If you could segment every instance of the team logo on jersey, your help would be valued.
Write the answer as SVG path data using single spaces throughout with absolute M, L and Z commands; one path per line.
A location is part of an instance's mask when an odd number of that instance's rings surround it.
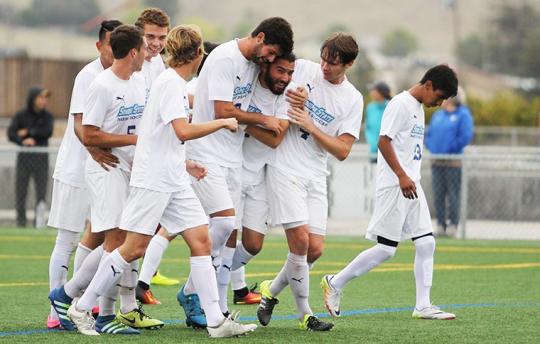
M 134 119 L 138 119 L 143 116 L 142 115 L 144 110 L 145 105 L 134 104 L 132 105 L 127 107 L 123 105 L 119 108 L 117 116 L 117 120 L 120 121 L 124 121 L 129 119 L 134 120 Z
M 249 83 L 244 86 L 239 86 L 235 87 L 233 94 L 233 100 L 237 100 L 242 99 L 249 95 L 251 93 L 252 89 L 252 83 Z
M 307 101 L 306 99 L 305 105 L 309 112 L 311 117 L 317 122 L 323 126 L 326 126 L 335 120 L 335 117 L 326 111 L 326 109 L 318 106 L 308 99 Z
M 423 139 L 424 135 L 424 130 L 425 132 L 424 126 L 422 126 L 415 124 L 412 129 L 410 135 L 410 137 Z
M 311 86 L 308 82 L 306 85 L 307 86 L 310 93 L 313 91 L 314 87 L 315 86 Z
M 255 105 L 249 104 L 247 111 L 248 112 L 258 113 L 262 113 L 262 111 Z

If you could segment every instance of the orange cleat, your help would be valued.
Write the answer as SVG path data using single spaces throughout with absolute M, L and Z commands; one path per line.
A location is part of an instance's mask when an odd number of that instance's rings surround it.
M 161 303 L 153 294 L 151 290 L 150 289 L 146 290 L 142 289 L 144 288 L 137 287 L 136 290 L 136 297 L 142 304 L 155 305 L 160 305 Z
M 236 304 L 243 304 L 247 305 L 252 304 L 259 304 L 261 301 L 261 293 L 256 291 L 257 287 L 257 283 L 255 285 L 249 288 L 247 294 L 243 296 L 238 296 L 236 292 L 235 291 L 234 296 L 233 303 Z

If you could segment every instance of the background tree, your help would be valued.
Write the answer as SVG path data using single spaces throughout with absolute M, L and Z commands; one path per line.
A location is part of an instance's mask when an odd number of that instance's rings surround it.
M 381 48 L 381 52 L 387 56 L 396 57 L 404 57 L 412 53 L 418 49 L 419 45 L 418 40 L 414 34 L 407 30 L 402 28 L 397 28 L 385 34 Z

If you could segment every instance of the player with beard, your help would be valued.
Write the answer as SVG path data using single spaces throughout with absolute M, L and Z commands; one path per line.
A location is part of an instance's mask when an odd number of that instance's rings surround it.
M 250 124 L 261 125 L 277 134 L 283 131 L 277 118 L 247 111 L 253 90 L 253 84 L 258 74 L 258 65 L 264 62 L 271 62 L 278 56 L 290 53 L 293 47 L 292 30 L 289 23 L 282 18 L 275 17 L 262 21 L 248 37 L 232 40 L 220 45 L 209 55 L 199 76 L 195 94 L 192 123 L 202 123 L 219 118 L 236 118 L 240 124 Z M 235 210 L 238 206 L 241 192 L 242 146 L 244 132 L 240 130 L 235 133 L 222 131 L 188 142 L 186 149 L 187 158 L 199 162 L 208 169 L 208 176 L 201 181 L 193 180 L 193 187 L 207 214 L 210 218 L 209 225 L 212 242 L 212 251 L 213 263 L 219 274 L 222 249 L 235 227 Z M 206 322 L 194 290 L 188 291 L 182 287 L 176 297 L 186 313 L 187 325 L 205 328 Z M 221 311 L 227 315 L 228 311 L 226 303 L 220 302 Z M 231 266 L 232 255 L 226 265 Z

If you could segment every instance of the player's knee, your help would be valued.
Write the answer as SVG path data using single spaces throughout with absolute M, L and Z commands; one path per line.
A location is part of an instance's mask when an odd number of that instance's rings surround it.
M 378 247 L 381 254 L 382 261 L 385 261 L 390 259 L 394 257 L 397 250 L 397 247 L 385 245 L 386 244 L 377 244 L 377 248 Z
M 204 236 L 206 237 L 200 238 L 196 241 L 191 243 L 190 249 L 191 253 L 191 256 L 206 256 L 210 255 L 212 244 L 210 239 L 209 236 Z
M 307 259 L 309 263 L 312 263 L 319 259 L 323 254 L 323 252 L 322 248 L 316 247 L 318 248 L 311 248 L 311 246 L 308 252 L 308 256 Z
M 258 254 L 262 249 L 263 244 L 261 240 L 261 242 L 254 240 L 255 241 L 245 242 L 242 243 L 246 251 L 250 254 L 254 256 Z

